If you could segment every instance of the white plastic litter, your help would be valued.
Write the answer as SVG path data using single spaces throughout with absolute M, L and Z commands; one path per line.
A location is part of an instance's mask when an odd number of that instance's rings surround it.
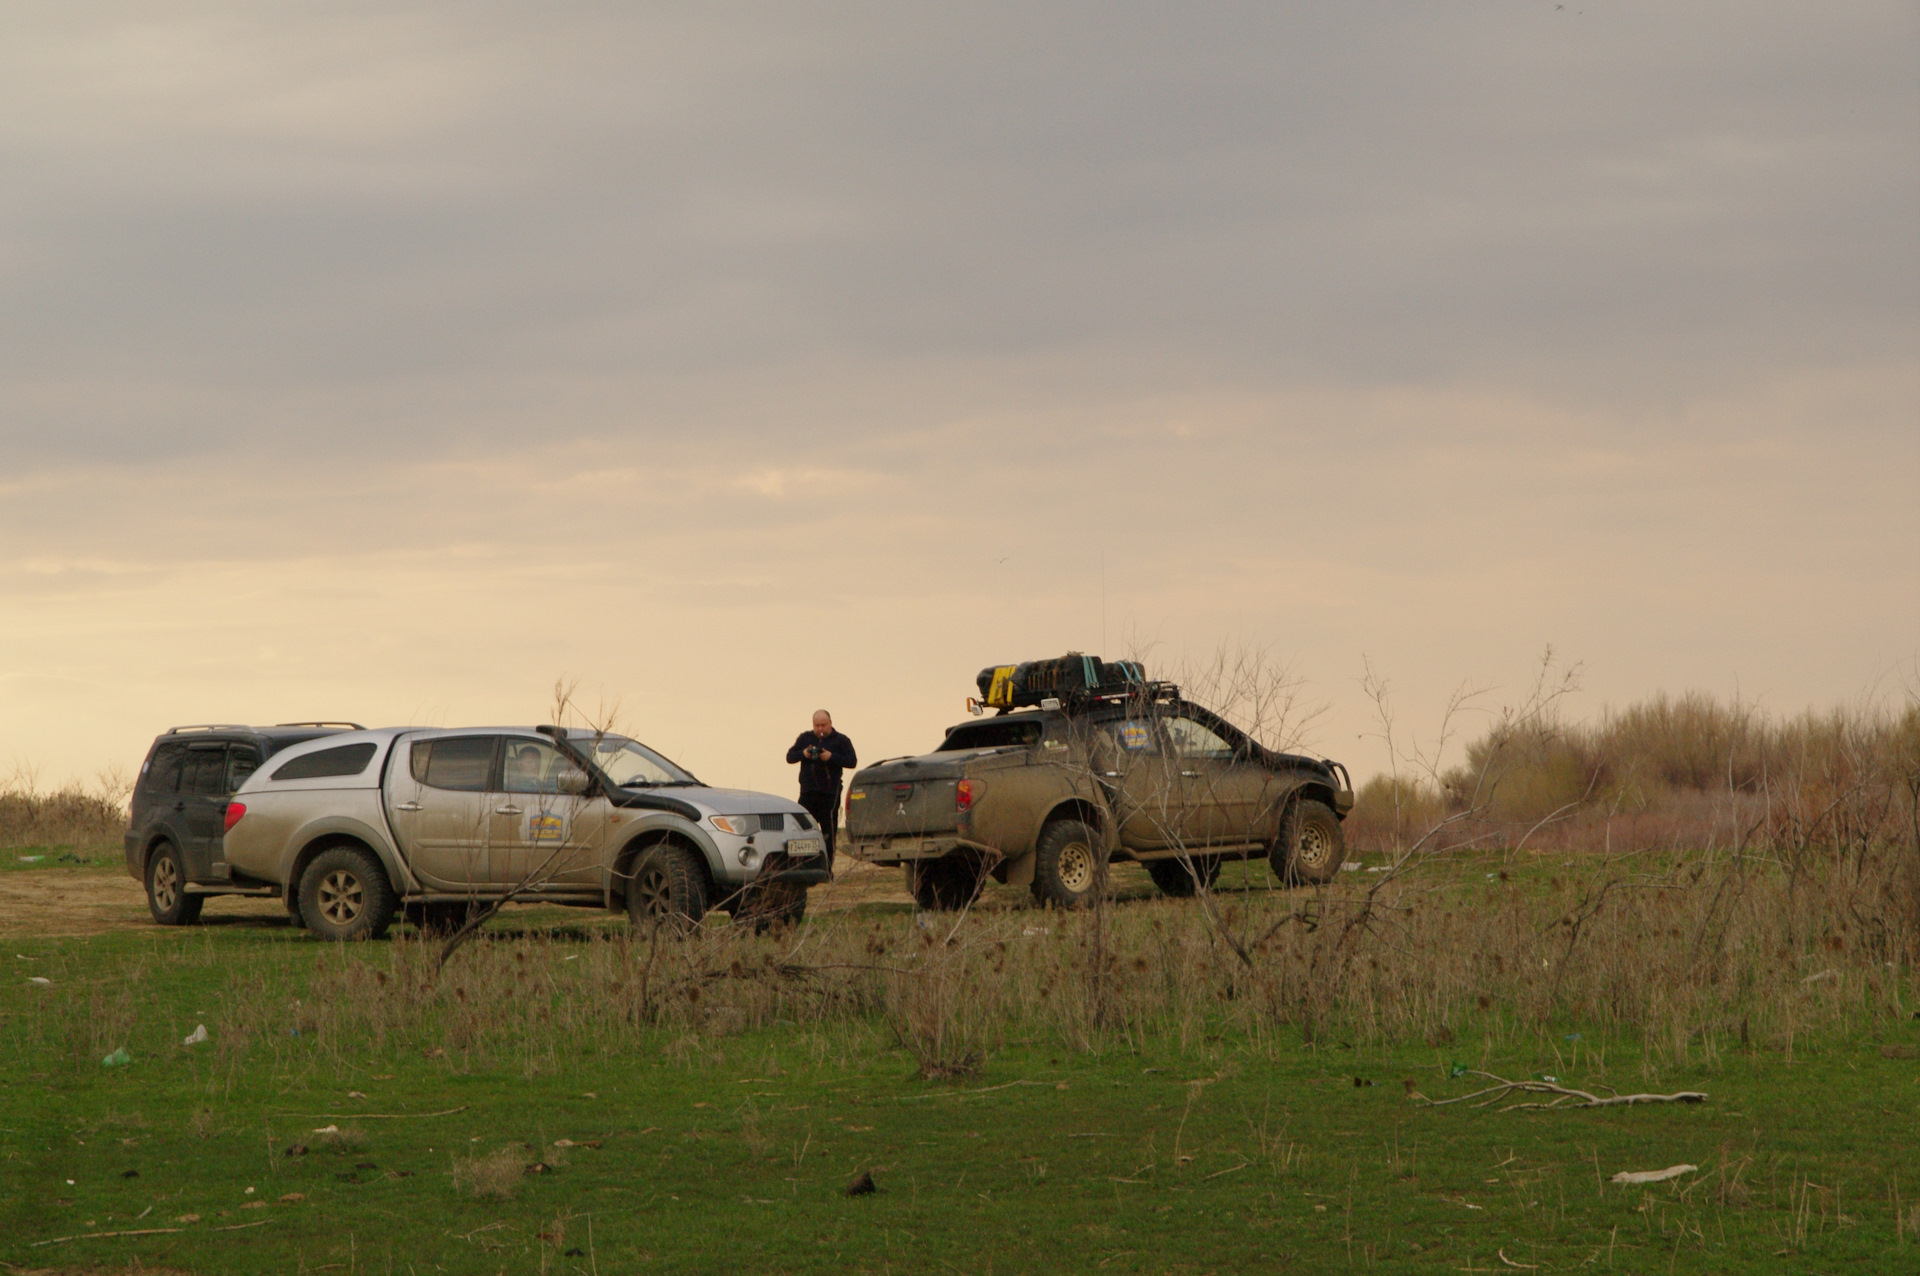
M 192 1033 L 183 1038 L 182 1044 L 189 1046 L 203 1043 L 209 1040 L 209 1035 L 205 1024 L 199 1024 Z
M 1358 861 L 1348 861 L 1341 865 L 1342 871 L 1351 872 L 1360 871 L 1363 866 Z
M 318 1134 L 340 1134 L 340 1129 L 335 1123 L 328 1126 L 314 1129 L 311 1133 Z
M 41 986 L 51 986 L 52 981 L 46 977 L 35 976 L 28 978 L 27 982 L 32 985 Z
M 1677 1178 L 1685 1174 L 1697 1172 L 1699 1167 L 1689 1164 L 1681 1164 L 1655 1171 L 1619 1172 L 1609 1180 L 1614 1184 L 1633 1185 L 1660 1182 Z

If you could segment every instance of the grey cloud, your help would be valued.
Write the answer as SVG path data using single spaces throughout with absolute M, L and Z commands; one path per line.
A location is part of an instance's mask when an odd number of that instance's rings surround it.
M 0 149 L 14 195 L 0 214 L 0 382 L 13 405 L 4 452 L 17 466 L 214 447 L 310 452 L 356 437 L 404 451 L 513 436 L 533 423 L 579 435 L 656 437 L 693 426 L 738 438 L 767 437 L 786 415 L 842 421 L 829 435 L 870 434 L 859 395 L 795 371 L 811 362 L 884 379 L 903 365 L 941 365 L 925 384 L 956 412 L 1033 394 L 1333 383 L 1490 382 L 1581 401 L 1625 402 L 1719 390 L 1781 365 L 1908 357 L 1920 264 L 1914 15 L 1903 5 L 1491 5 L 762 7 L 676 12 L 620 6 L 172 7 L 34 7 L 10 18 Z

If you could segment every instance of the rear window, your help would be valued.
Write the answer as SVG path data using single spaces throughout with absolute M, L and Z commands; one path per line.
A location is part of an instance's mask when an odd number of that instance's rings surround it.
M 141 782 L 141 788 L 154 793 L 170 793 L 179 791 L 182 763 L 186 755 L 185 744 L 169 744 L 158 747 Z
M 438 789 L 458 791 L 486 791 L 491 773 L 497 738 L 490 736 L 445 738 L 416 742 L 411 750 L 411 773 L 416 782 Z
M 270 777 L 276 781 L 353 776 L 362 773 L 371 761 L 376 750 L 375 743 L 365 742 L 325 749 L 294 758 L 278 767 Z
M 1038 719 L 1007 718 L 964 724 L 951 730 L 937 751 L 952 751 L 1002 746 L 1029 747 L 1039 743 L 1041 738 L 1042 724 Z
M 224 745 L 195 745 L 190 748 L 183 763 L 178 792 L 209 796 L 220 796 L 226 794 L 227 751 Z

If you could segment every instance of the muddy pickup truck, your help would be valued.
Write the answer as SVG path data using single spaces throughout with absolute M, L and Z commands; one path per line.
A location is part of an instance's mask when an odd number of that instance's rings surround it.
M 1281 881 L 1323 883 L 1338 871 L 1345 854 L 1341 823 L 1354 804 L 1350 778 L 1341 764 L 1268 749 L 1166 683 L 1137 683 L 1117 691 L 1044 701 L 956 725 L 933 753 L 881 762 L 858 771 L 849 784 L 845 840 L 852 855 L 879 865 L 904 865 L 909 889 L 923 908 L 958 908 L 972 900 L 989 876 L 1009 885 L 1027 885 L 1042 904 L 1077 907 L 1094 892 L 1102 861 L 1139 861 L 1165 894 L 1185 897 L 1214 881 L 1224 860 L 1266 857 Z
M 510 899 L 626 911 L 636 923 L 696 923 L 710 907 L 764 924 L 799 921 L 809 886 L 829 880 L 822 834 L 804 808 L 787 797 L 711 787 L 643 744 L 622 736 L 549 726 L 458 729 L 393 728 L 344 732 L 289 748 L 250 776 L 225 807 L 224 853 L 233 884 L 280 895 L 300 922 L 320 938 L 377 938 L 399 912 L 422 929 L 445 930 L 464 922 L 472 908 Z

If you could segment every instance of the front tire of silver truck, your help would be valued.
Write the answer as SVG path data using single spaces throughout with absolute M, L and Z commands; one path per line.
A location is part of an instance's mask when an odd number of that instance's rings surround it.
M 1101 840 L 1093 828 L 1080 820 L 1057 820 L 1044 828 L 1035 850 L 1035 874 L 1030 889 L 1035 899 L 1042 904 L 1062 908 L 1079 908 L 1091 900 L 1104 875 L 1104 852 Z
M 679 846 L 661 843 L 641 851 L 629 867 L 626 900 L 629 918 L 636 927 L 648 927 L 666 923 L 688 926 L 697 925 L 707 910 L 704 873 L 691 852 Z

